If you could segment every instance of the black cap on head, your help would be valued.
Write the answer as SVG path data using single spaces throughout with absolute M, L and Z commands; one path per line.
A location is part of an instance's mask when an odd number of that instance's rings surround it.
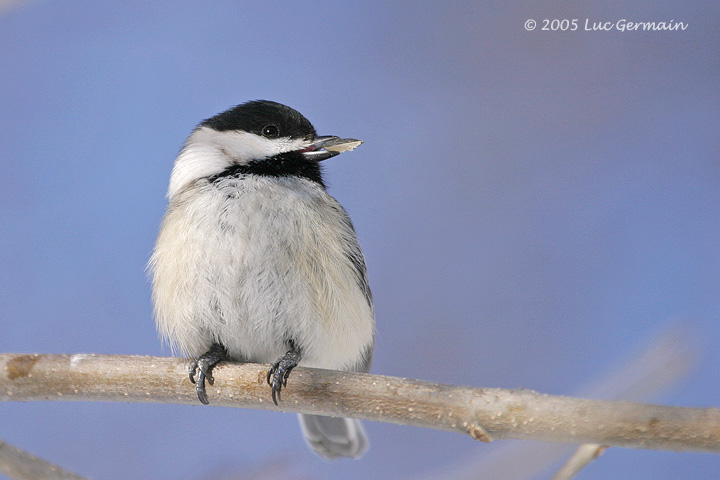
M 213 117 L 202 122 L 200 126 L 208 127 L 218 131 L 240 130 L 262 136 L 274 138 L 279 137 L 302 138 L 312 139 L 316 137 L 316 131 L 312 124 L 301 114 L 295 110 L 279 103 L 265 100 L 254 100 L 231 108 Z

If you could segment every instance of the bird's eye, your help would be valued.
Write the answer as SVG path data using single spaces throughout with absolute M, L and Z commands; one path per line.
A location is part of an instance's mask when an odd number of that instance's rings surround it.
M 277 138 L 279 135 L 279 130 L 277 126 L 273 125 L 268 125 L 264 127 L 263 127 L 261 132 L 264 137 L 269 138 Z

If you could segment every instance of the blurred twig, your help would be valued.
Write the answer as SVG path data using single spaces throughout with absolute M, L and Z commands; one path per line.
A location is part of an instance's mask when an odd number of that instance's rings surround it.
M 677 385 L 678 381 L 686 377 L 697 364 L 701 355 L 696 339 L 691 333 L 693 328 L 685 322 L 677 322 L 659 331 L 637 352 L 624 361 L 617 369 L 601 379 L 593 381 L 589 386 L 580 390 L 578 396 L 589 398 L 620 399 L 638 401 L 647 400 L 661 391 Z M 455 461 L 433 472 L 412 476 L 413 480 L 431 480 L 450 478 L 457 480 L 467 480 L 481 477 L 486 480 L 535 478 L 567 453 L 570 446 L 557 443 L 515 442 L 500 446 L 479 456 L 475 453 L 465 461 Z M 557 473 L 568 478 L 577 473 L 579 464 L 573 456 L 564 467 Z M 586 453 L 598 446 L 586 447 L 580 445 L 578 456 L 588 461 L 594 458 Z
M 678 323 L 663 329 L 651 338 L 645 348 L 626 361 L 618 370 L 602 380 L 596 382 L 581 391 L 580 395 L 584 397 L 610 399 L 620 399 L 634 401 L 644 401 L 675 384 L 686 376 L 698 363 L 699 350 L 696 342 L 688 332 L 691 328 L 685 323 Z
M 85 478 L 63 469 L 40 458 L 28 453 L 0 440 L 0 472 L 10 478 L 20 480 L 85 480 Z
M 576 476 L 579 472 L 591 462 L 600 456 L 605 451 L 607 447 L 595 444 L 583 444 L 578 448 L 570 458 L 556 473 L 551 480 L 569 480 Z
M 630 400 L 644 400 L 675 383 L 687 374 L 695 363 L 696 352 L 686 332 L 685 326 L 677 325 L 664 331 L 652 341 L 649 347 L 618 372 L 605 380 L 596 384 L 588 393 L 590 397 L 619 398 Z M 550 480 L 568 480 L 575 477 L 580 471 L 603 453 L 608 446 L 594 444 L 584 444 L 580 446 Z
M 7 11 L 11 10 L 13 8 L 18 7 L 22 4 L 24 3 L 28 3 L 28 0 L 0 0 L 0 14 L 4 13 Z
M 350 417 L 465 433 L 480 441 L 509 438 L 557 442 L 586 443 L 639 448 L 720 452 L 720 409 L 671 407 L 623 402 L 611 402 L 544 395 L 528 390 L 485 389 L 447 385 L 393 377 L 304 368 L 294 370 L 278 408 L 271 402 L 269 388 L 265 382 L 267 365 L 232 363 L 226 362 L 214 369 L 215 385 L 209 388 L 210 402 L 216 406 L 249 408 Z M 187 363 L 175 358 L 101 355 L 36 355 L 0 354 L 0 401 L 106 401 L 196 404 L 195 392 L 187 378 Z

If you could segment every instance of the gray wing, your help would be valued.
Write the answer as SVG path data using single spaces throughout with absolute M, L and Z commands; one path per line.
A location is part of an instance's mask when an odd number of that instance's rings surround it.
M 331 459 L 344 457 L 355 458 L 361 457 L 369 448 L 369 442 L 364 429 L 359 420 L 353 419 L 300 414 L 299 419 L 303 434 L 308 445 L 320 456 Z M 369 285 L 365 260 L 359 245 L 353 225 L 347 213 L 340 205 L 336 204 L 343 214 L 343 218 L 346 224 L 348 237 L 344 243 L 347 247 L 346 254 L 354 269 L 357 283 L 370 307 L 370 311 L 374 312 L 372 295 Z M 369 371 L 373 358 L 374 342 L 370 342 L 363 354 L 363 361 L 357 371 L 365 372 Z
M 338 205 L 344 215 L 344 219 L 349 232 L 353 237 L 346 242 L 348 246 L 346 253 L 354 268 L 355 273 L 358 286 L 361 290 L 372 312 L 374 312 L 372 293 L 369 284 L 366 266 L 364 256 L 360 248 L 353 225 L 349 216 L 339 204 Z M 363 355 L 363 361 L 358 369 L 359 372 L 369 372 L 372 363 L 374 348 L 374 340 L 366 349 Z
M 344 219 L 349 232 L 352 236 L 351 241 L 346 242 L 349 248 L 346 253 L 349 259 L 354 267 L 357 281 L 359 287 L 363 293 L 371 309 L 373 309 L 373 303 L 372 294 L 369 285 L 367 274 L 367 270 L 364 257 L 359 245 L 352 221 L 346 211 L 338 204 L 339 207 L 344 215 Z

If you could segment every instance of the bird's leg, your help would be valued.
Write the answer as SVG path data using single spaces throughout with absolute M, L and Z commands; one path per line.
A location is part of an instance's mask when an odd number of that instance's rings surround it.
M 217 343 L 213 343 L 209 350 L 191 363 L 189 371 L 189 378 L 191 382 L 195 384 L 198 398 L 204 404 L 209 404 L 208 398 L 205 389 L 205 381 L 207 380 L 210 385 L 214 385 L 214 379 L 212 375 L 213 368 L 220 362 L 227 359 L 228 355 L 225 347 Z M 197 380 L 194 378 L 197 372 Z
M 289 351 L 283 356 L 271 364 L 267 374 L 267 383 L 271 386 L 273 402 L 277 405 L 280 399 L 282 387 L 287 386 L 287 380 L 290 373 L 294 367 L 296 367 L 301 359 L 301 353 L 292 340 L 288 341 Z

